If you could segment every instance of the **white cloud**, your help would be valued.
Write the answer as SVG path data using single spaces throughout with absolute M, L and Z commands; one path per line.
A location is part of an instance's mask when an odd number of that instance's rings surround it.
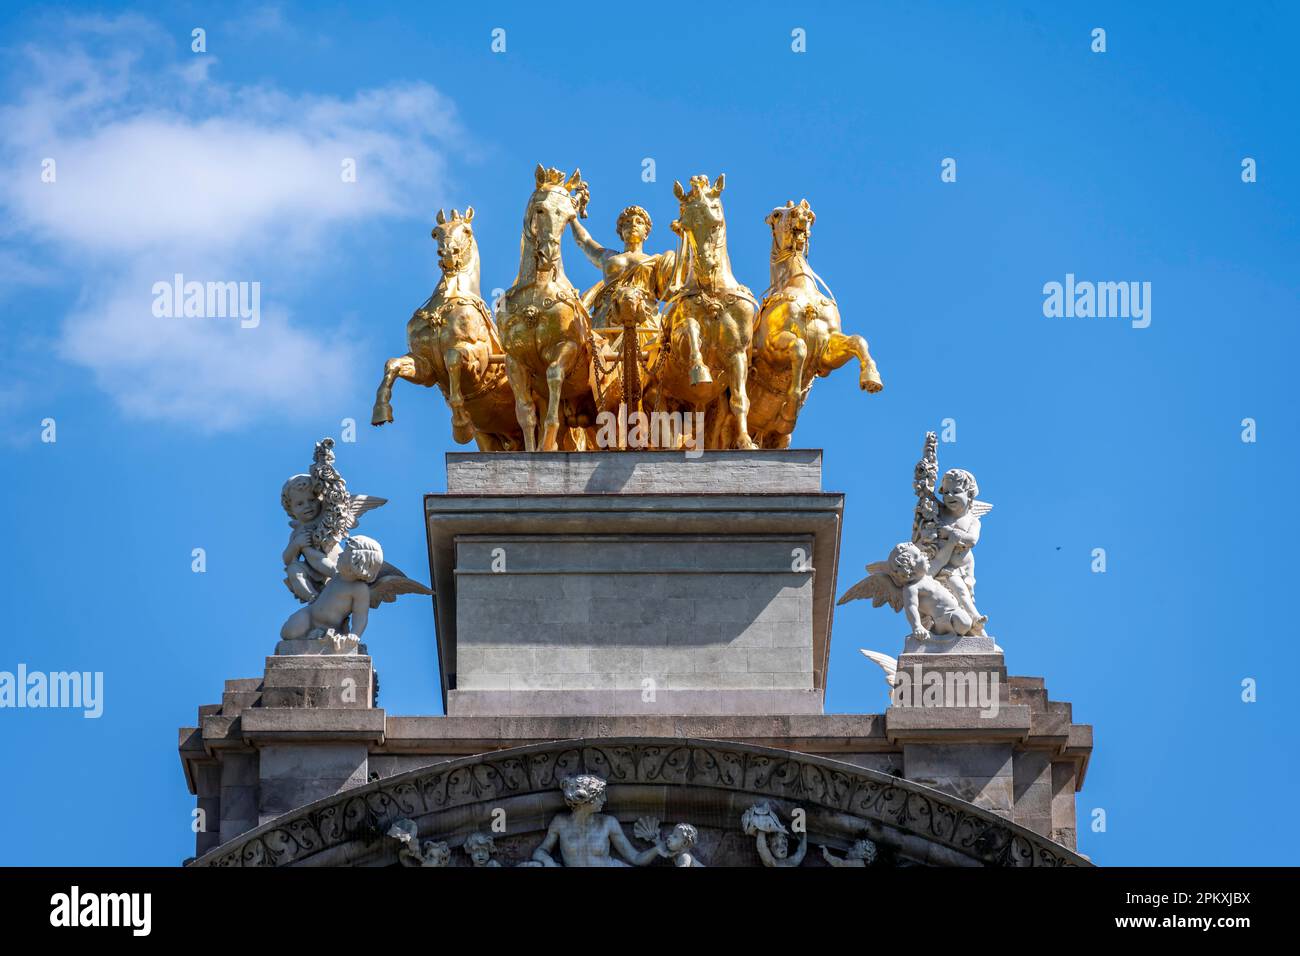
M 57 353 L 86 369 L 127 415 L 217 429 L 232 428 L 262 414 L 291 415 L 308 374 L 328 374 L 337 386 L 354 347 L 341 330 L 321 326 L 318 301 L 293 301 L 312 273 L 329 267 L 339 235 L 357 223 L 436 208 L 445 192 L 444 142 L 459 133 L 452 107 L 435 89 L 422 82 L 361 91 L 347 98 L 293 94 L 270 87 L 216 83 L 219 65 L 196 67 L 196 57 L 168 58 L 177 40 L 146 21 L 129 18 L 73 21 L 57 44 L 26 46 L 14 75 L 24 79 L 16 101 L 0 110 L 0 128 L 7 131 L 0 154 L 0 254 L 10 284 L 46 275 L 55 263 L 62 282 L 79 286 L 79 300 L 59 325 Z M 152 314 L 152 285 L 177 273 L 198 281 L 258 281 L 262 288 L 262 319 L 255 329 L 222 319 L 158 319 Z M 56 182 L 41 182 L 41 163 L 47 156 L 56 162 Z M 356 160 L 357 182 L 342 181 L 343 160 Z

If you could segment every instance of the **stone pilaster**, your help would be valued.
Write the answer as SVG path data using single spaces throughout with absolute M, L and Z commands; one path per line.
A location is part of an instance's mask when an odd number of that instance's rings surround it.
M 384 711 L 375 707 L 375 677 L 370 656 L 362 655 L 280 655 L 267 657 L 263 678 L 227 681 L 221 704 L 200 707 L 199 727 L 181 730 L 181 754 L 204 826 L 196 832 L 196 856 L 301 805 L 368 782 L 370 749 L 384 742 Z

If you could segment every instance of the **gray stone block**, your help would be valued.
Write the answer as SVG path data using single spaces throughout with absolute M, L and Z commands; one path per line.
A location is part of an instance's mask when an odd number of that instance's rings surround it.
M 712 492 L 721 489 L 745 489 L 752 492 L 819 492 L 821 488 L 821 450 L 786 450 L 778 451 L 709 451 L 689 460 L 682 451 L 636 451 L 595 455 L 583 453 L 448 453 L 446 460 L 448 494 L 478 494 L 489 488 L 500 494 L 638 494 Z

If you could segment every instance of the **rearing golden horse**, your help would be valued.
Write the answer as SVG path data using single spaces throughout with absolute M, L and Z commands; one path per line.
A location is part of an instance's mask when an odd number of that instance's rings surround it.
M 820 280 L 807 261 L 811 230 L 816 217 L 806 199 L 797 205 L 792 201 L 773 210 L 766 219 L 773 236 L 770 257 L 771 284 L 760 311 L 753 356 L 752 383 L 753 406 L 749 423 L 751 435 L 762 448 L 787 448 L 798 415 L 809 394 L 814 377 L 827 375 L 856 357 L 861 364 L 859 387 L 872 394 L 882 390 L 883 384 L 864 338 L 842 333 L 838 307 L 828 288 L 818 288 Z
M 577 291 L 564 273 L 561 252 L 561 236 L 573 218 L 585 215 L 586 186 L 577 170 L 568 179 L 560 170 L 543 168 L 539 163 L 535 172 L 535 189 L 528 201 L 524 217 L 519 272 L 513 285 L 505 292 L 499 318 L 506 368 L 526 451 L 583 450 L 586 446 L 585 428 L 594 427 L 595 413 L 592 391 L 592 330 Z M 545 412 L 539 427 L 539 409 L 544 405 Z
M 377 426 L 393 422 L 391 399 L 393 385 L 398 377 L 426 387 L 438 385 L 451 409 L 453 438 L 462 445 L 474 439 L 481 451 L 520 449 L 524 439 L 514 420 L 512 397 L 503 366 L 492 358 L 502 349 L 487 306 L 480 294 L 480 260 L 471 224 L 475 211 L 469 206 L 463 216 L 454 208 L 449 219 L 440 209 L 432 236 L 437 243 L 442 278 L 434 292 L 407 322 L 408 354 L 387 360 L 372 414 L 372 424 Z
M 722 174 L 712 183 L 703 175 L 692 177 L 689 191 L 676 181 L 673 190 L 680 203 L 680 216 L 673 229 L 682 237 L 682 254 L 678 257 L 676 281 L 665 307 L 664 345 L 651 373 L 652 382 L 646 391 L 661 411 L 704 411 L 706 415 L 706 448 L 756 448 L 749 435 L 747 379 L 758 304 L 751 291 L 734 277 L 727 251 L 725 221 L 720 197 L 726 183 Z

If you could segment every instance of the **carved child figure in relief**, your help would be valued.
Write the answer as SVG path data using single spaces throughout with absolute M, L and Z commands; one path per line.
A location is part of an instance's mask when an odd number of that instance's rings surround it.
M 823 846 L 822 851 L 823 857 L 831 867 L 847 867 L 864 868 L 870 866 L 875 862 L 877 851 L 875 844 L 870 839 L 862 839 L 855 842 L 843 858 L 837 857 L 832 854 L 829 847 Z
M 701 867 L 705 866 L 693 852 L 698 839 L 698 831 L 692 824 L 678 823 L 665 840 L 663 845 L 664 855 L 672 858 L 675 866 L 680 867 Z
M 495 852 L 495 846 L 493 838 L 489 835 L 481 832 L 475 832 L 467 837 L 464 843 L 464 849 L 471 861 L 472 866 L 484 868 L 498 868 L 502 865 L 492 857 Z
M 396 821 L 390 828 L 386 836 L 398 842 L 398 860 L 405 867 L 448 867 L 450 863 L 450 849 L 448 844 L 442 841 L 426 840 L 422 842 L 418 839 L 418 829 L 415 823 L 407 818 Z
M 605 800 L 606 781 L 593 775 L 578 775 L 562 780 L 562 789 L 569 813 L 559 814 L 552 820 L 542 844 L 533 852 L 533 860 L 545 866 L 560 866 L 552 854 L 558 849 L 563 866 L 569 867 L 645 865 L 660 855 L 659 845 L 638 852 L 624 834 L 616 817 L 601 813 Z
M 798 867 L 802 862 L 807 852 L 807 832 L 801 832 L 799 844 L 794 853 L 790 853 L 788 830 L 770 804 L 763 802 L 750 807 L 742 816 L 742 831 L 756 838 L 757 852 L 764 866 L 776 868 Z
M 676 867 L 706 867 L 694 852 L 695 845 L 698 841 L 698 829 L 691 824 L 679 823 L 670 832 L 666 838 L 661 838 L 659 831 L 659 821 L 651 817 L 644 817 L 639 819 L 634 827 L 634 833 L 640 839 L 654 843 L 658 855 L 672 860 Z

